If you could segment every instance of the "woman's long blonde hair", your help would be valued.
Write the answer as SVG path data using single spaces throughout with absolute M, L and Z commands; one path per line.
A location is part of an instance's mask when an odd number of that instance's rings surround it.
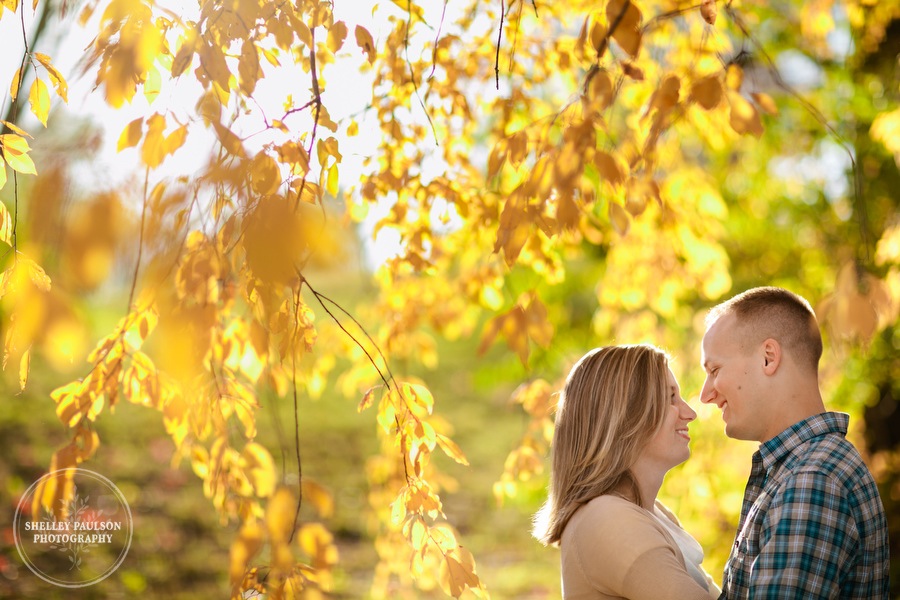
M 590 351 L 575 364 L 568 376 L 558 402 L 552 446 L 552 467 L 548 499 L 535 519 L 534 536 L 546 545 L 557 545 L 568 522 L 577 509 L 594 498 L 608 493 L 618 493 L 638 504 L 642 504 L 640 493 L 630 469 L 646 443 L 662 424 L 667 404 L 667 373 L 669 356 L 650 344 L 601 347 Z

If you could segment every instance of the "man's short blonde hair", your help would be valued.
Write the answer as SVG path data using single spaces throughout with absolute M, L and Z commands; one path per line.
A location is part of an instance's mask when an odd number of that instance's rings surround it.
M 822 340 L 815 314 L 809 302 L 802 297 L 785 289 L 776 287 L 757 287 L 746 291 L 714 307 L 706 316 L 707 329 L 721 317 L 730 314 L 734 315 L 744 344 L 757 344 L 769 338 L 775 339 L 799 366 L 811 368 L 816 373 L 823 349 Z

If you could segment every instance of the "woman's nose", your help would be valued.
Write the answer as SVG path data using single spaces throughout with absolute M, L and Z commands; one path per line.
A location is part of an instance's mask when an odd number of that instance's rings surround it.
M 681 402 L 682 405 L 680 413 L 682 419 L 689 421 L 693 421 L 697 416 L 697 414 L 683 398 Z

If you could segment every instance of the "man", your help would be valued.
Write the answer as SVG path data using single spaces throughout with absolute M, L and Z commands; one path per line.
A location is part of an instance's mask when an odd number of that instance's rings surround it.
M 807 300 L 779 287 L 753 288 L 713 308 L 706 318 L 707 329 L 702 342 L 702 363 L 707 374 L 700 400 L 720 407 L 727 437 L 761 442 L 753 457 L 751 474 L 745 492 L 738 531 L 724 573 L 721 599 L 790 599 L 834 598 L 849 599 L 888 599 L 889 590 L 889 553 L 887 523 L 875 482 L 855 447 L 845 439 L 849 418 L 846 414 L 826 412 L 818 383 L 818 363 L 822 353 L 822 342 L 816 318 Z

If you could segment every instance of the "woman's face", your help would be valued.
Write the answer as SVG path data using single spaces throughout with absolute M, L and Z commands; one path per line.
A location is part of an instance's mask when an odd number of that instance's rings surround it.
M 679 386 L 672 371 L 668 368 L 666 390 L 669 401 L 661 428 L 651 437 L 641 453 L 641 462 L 650 465 L 665 472 L 683 462 L 690 457 L 688 424 L 696 418 L 696 414 L 681 396 Z

